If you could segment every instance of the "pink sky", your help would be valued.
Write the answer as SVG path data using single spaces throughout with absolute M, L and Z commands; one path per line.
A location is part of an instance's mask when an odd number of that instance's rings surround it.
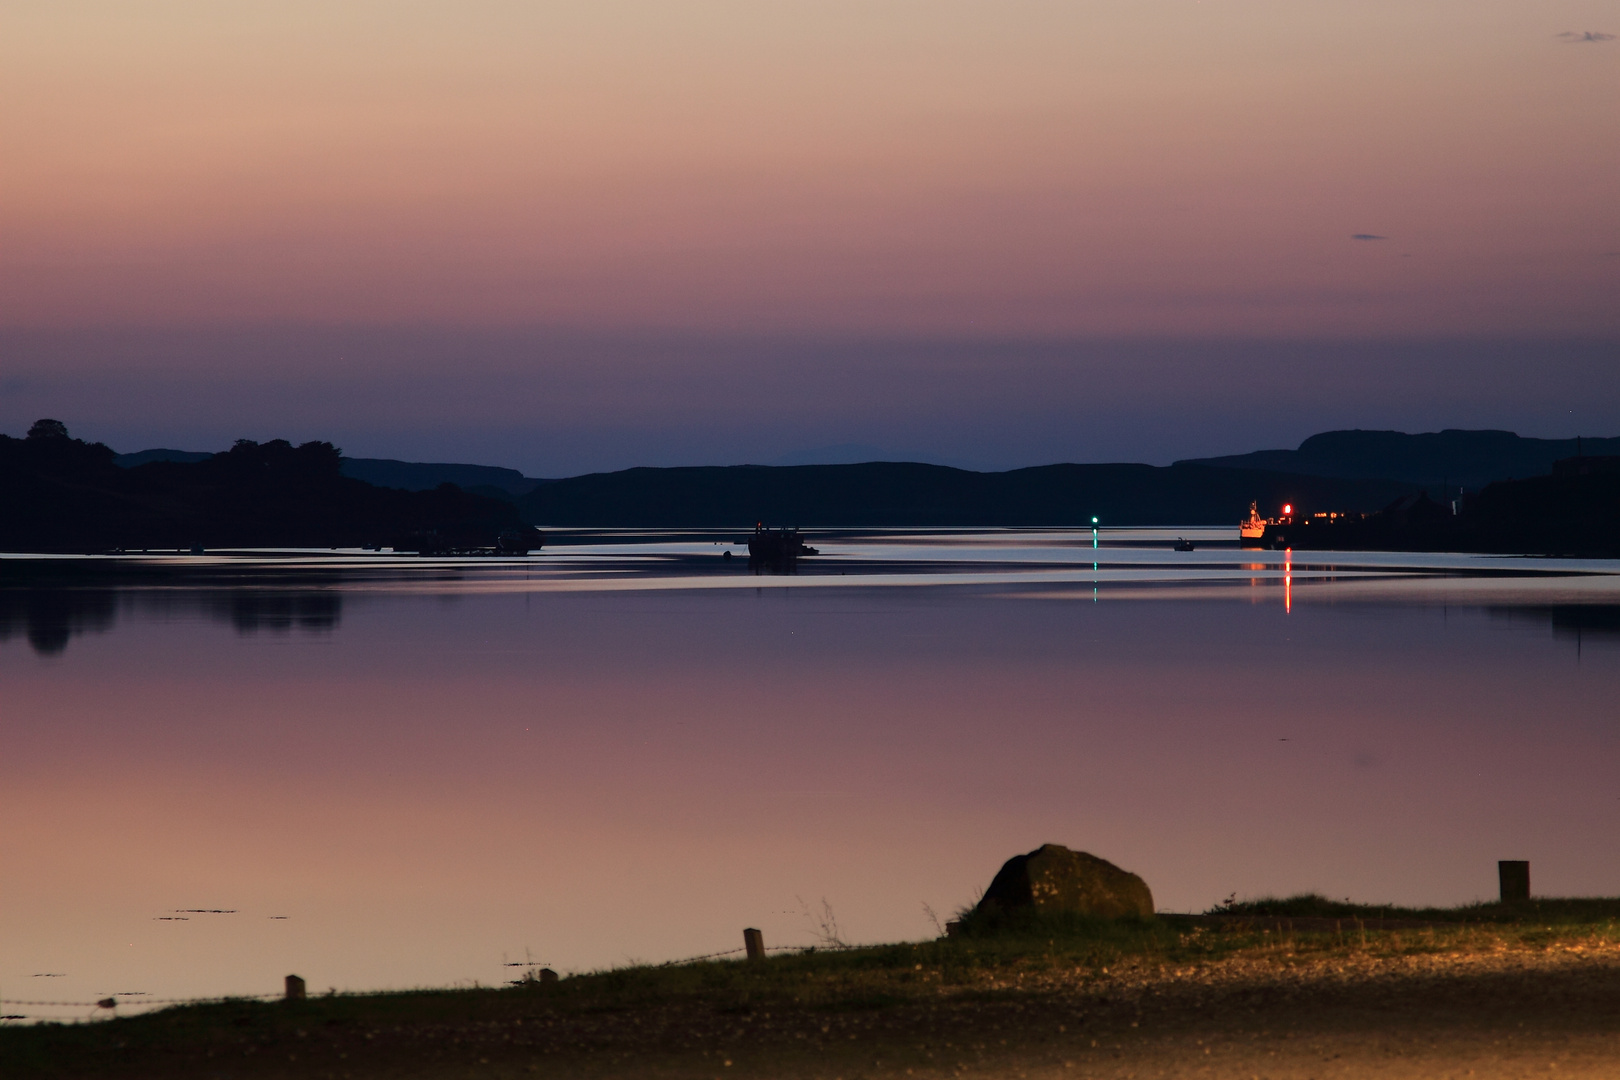
M 1615 6 L 1594 0 L 1385 2 L 810 0 L 219 4 L 14 1 L 0 13 L 0 430 L 18 436 L 43 415 L 117 448 L 219 449 L 237 438 L 331 439 L 351 455 L 484 462 L 548 477 L 638 465 L 766 463 L 851 444 L 867 455 L 998 469 L 1070 460 L 1169 460 L 1285 446 L 1328 428 L 1500 427 L 1546 438 L 1620 433 L 1620 39 Z
M 418 324 L 700 331 L 1151 336 L 1614 335 L 1620 327 L 1620 41 L 1570 42 L 1560 32 L 1620 30 L 1613 4 L 1593 2 L 1028 2 L 587 2 L 571 3 L 343 4 L 9 3 L 0 19 L 0 237 L 0 326 Z

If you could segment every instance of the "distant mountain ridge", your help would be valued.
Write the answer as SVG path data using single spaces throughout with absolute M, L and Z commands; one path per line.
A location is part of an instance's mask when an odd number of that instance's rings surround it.
M 550 481 L 526 476 L 516 469 L 472 464 L 409 462 L 391 459 L 346 458 L 342 459 L 342 475 L 378 486 L 413 491 L 433 489 L 444 483 L 451 483 L 468 490 L 495 489 L 509 496 L 521 496 Z
M 1131 463 L 1049 465 L 996 473 L 904 461 L 631 469 L 547 481 L 529 477 L 514 469 L 480 465 L 341 458 L 342 476 L 403 491 L 431 491 L 446 483 L 514 503 L 530 524 L 590 527 L 748 527 L 757 521 L 806 526 L 1085 526 L 1095 514 L 1108 525 L 1194 525 L 1236 521 L 1255 500 L 1268 515 L 1291 502 L 1302 512 L 1325 510 L 1371 512 L 1423 489 L 1440 496 L 1439 487 L 1479 489 L 1499 480 L 1547 475 L 1555 461 L 1572 457 L 1620 454 L 1620 438 L 1526 439 L 1508 431 L 1451 429 L 1430 433 L 1354 430 L 1324 432 L 1307 438 L 1298 449 L 1179 461 L 1167 468 Z M 215 455 L 156 448 L 113 459 L 125 468 L 155 462 L 197 463 Z M 856 446 L 818 450 L 851 453 Z
M 1620 455 L 1620 438 L 1545 439 L 1522 437 L 1509 431 L 1448 429 L 1433 433 L 1409 434 L 1401 432 L 1353 429 L 1319 433 L 1304 440 L 1296 450 L 1263 450 L 1240 455 L 1182 460 L 1175 464 L 1278 471 L 1324 477 L 1395 480 L 1435 489 L 1444 484 L 1474 490 L 1498 480 L 1519 479 L 1550 474 L 1553 462 L 1578 455 Z
M 383 488 L 341 474 L 339 450 L 329 443 L 237 442 L 231 450 L 191 460 L 152 458 L 131 467 L 119 467 L 110 448 L 70 437 L 60 421 L 40 421 L 23 440 L 0 435 L 0 550 L 45 552 L 252 547 L 314 548 L 388 546 L 401 550 L 476 549 L 532 542 L 511 502 L 449 487 L 414 492 Z
M 1270 546 L 1309 550 L 1457 551 L 1615 558 L 1620 552 L 1620 457 L 1587 455 L 1550 475 L 1495 482 L 1463 500 L 1456 511 L 1421 494 L 1396 501 L 1384 510 L 1364 518 L 1302 519 L 1266 532 Z
M 1390 481 L 1296 476 L 1281 473 L 1190 465 L 1159 467 L 1142 464 L 1059 464 L 989 474 L 920 463 L 884 462 L 844 465 L 639 468 L 552 481 L 516 501 L 526 523 L 545 526 L 679 528 L 723 527 L 745 529 L 759 522 L 810 527 L 867 526 L 1089 526 L 1094 516 L 1110 526 L 1237 524 L 1255 500 L 1267 508 L 1291 502 L 1304 514 L 1318 510 L 1373 511 L 1417 490 L 1413 485 Z
M 408 491 L 430 491 L 445 483 L 452 483 L 463 489 L 510 496 L 520 496 L 549 481 L 525 476 L 518 470 L 502 467 L 470 464 L 410 462 L 392 459 L 345 458 L 341 458 L 341 475 L 377 486 Z M 112 461 L 121 468 L 132 468 L 152 462 L 196 463 L 215 457 L 213 453 L 156 448 L 127 454 L 116 454 Z

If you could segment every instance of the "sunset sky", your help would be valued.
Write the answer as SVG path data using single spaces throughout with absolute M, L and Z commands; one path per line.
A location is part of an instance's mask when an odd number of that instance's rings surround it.
M 236 437 L 332 438 L 353 455 L 503 463 L 542 476 L 632 465 L 761 462 L 814 447 L 856 443 L 890 455 L 998 468 L 1060 460 L 1151 460 L 1289 445 L 1324 427 L 1504 427 L 1542 436 L 1620 433 L 1620 13 L 1612 2 L 1329 2 L 964 0 L 771 2 L 131 3 L 11 1 L 0 21 L 0 430 L 16 435 L 40 414 L 127 451 L 160 444 L 215 450 Z

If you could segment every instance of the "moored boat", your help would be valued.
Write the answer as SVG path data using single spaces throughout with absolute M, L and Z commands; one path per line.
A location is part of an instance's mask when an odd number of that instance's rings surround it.
M 819 555 L 818 549 L 805 545 L 797 529 L 767 529 L 760 522 L 748 542 L 750 565 L 756 568 L 765 568 L 777 571 L 792 570 L 798 557 Z
M 1240 542 L 1243 547 L 1260 547 L 1264 545 L 1267 521 L 1259 516 L 1257 501 L 1252 501 L 1248 518 L 1240 522 Z

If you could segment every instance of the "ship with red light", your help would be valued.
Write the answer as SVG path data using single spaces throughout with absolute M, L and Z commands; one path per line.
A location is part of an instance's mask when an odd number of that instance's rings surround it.
M 1287 532 L 1295 523 L 1295 509 L 1292 503 L 1284 503 L 1278 516 L 1269 518 L 1260 518 L 1257 502 L 1252 502 L 1248 518 L 1240 522 L 1240 546 L 1246 548 L 1288 548 Z
M 1277 517 L 1260 518 L 1257 503 L 1252 502 L 1249 517 L 1240 522 L 1240 545 L 1245 548 L 1289 549 L 1296 546 L 1321 547 L 1341 538 L 1341 530 L 1327 526 L 1337 526 L 1364 518 L 1368 515 L 1331 511 L 1297 514 L 1293 503 L 1284 503 Z

